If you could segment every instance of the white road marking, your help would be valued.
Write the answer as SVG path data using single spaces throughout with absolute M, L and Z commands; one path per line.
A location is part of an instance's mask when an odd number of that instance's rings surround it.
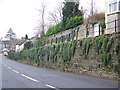
M 30 77 L 23 74 L 20 75 L 26 78 L 35 82 L 39 82 L 39 81 Z
M 6 64 L 2 62 L 3 65 L 7 67 L 7 65 Z
M 23 74 L 19 74 L 22 76 L 26 78 L 35 82 L 39 82 L 39 81 L 30 77 Z M 58 89 L 55 87 L 48 84 L 44 85 L 46 86 L 53 89 L 57 90 L 61 90 L 59 89 Z M 6 64 L 2 63 L 3 65 L 10 69 L 12 69 L 13 72 L 18 73 L 19 73 L 19 72 L 15 70 L 10 67 L 9 68 Z
M 8 67 L 7 66 L 6 63 L 4 66 Z
M 13 68 L 9 67 L 7 68 L 11 69 Z
M 46 84 L 47 87 L 51 88 L 56 89 L 56 87 Z
M 16 73 L 20 73 L 19 72 L 13 69 L 12 71 Z

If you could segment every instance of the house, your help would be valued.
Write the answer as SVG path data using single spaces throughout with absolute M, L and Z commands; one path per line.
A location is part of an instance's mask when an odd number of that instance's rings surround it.
M 31 36 L 30 41 L 34 41 L 39 37 L 37 35 L 32 37 Z
M 8 40 L 4 40 L 0 39 L 0 51 L 1 53 L 4 48 L 5 48 L 11 51 L 16 51 L 16 52 L 20 51 L 24 49 L 24 44 L 25 44 L 27 40 L 25 39 L 20 39 Z
M 119 29 L 120 31 L 120 0 L 105 0 L 105 22 L 107 23 L 106 28 L 107 28 L 105 32 L 106 34 L 115 32 L 115 28 L 116 26 L 116 31 L 117 33 Z
M 18 42 L 16 44 L 16 50 L 14 51 L 18 52 L 22 51 L 24 49 L 24 45 L 26 42 L 26 40 L 24 39 L 20 39 L 22 40 L 18 40 Z

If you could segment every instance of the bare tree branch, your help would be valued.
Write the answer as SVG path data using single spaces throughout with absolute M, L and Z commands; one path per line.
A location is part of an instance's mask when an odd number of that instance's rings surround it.
M 59 6 L 55 8 L 53 12 L 49 12 L 50 18 L 48 19 L 56 24 L 61 21 L 62 21 L 63 16 L 62 15 L 62 11 L 63 3 L 61 3 L 58 5 Z
M 41 2 L 41 9 L 39 10 L 37 9 L 38 12 L 40 12 L 41 17 L 39 21 L 40 21 L 39 26 L 38 25 L 35 29 L 37 30 L 37 34 L 39 34 L 41 36 L 39 37 L 44 36 L 45 32 L 45 21 L 44 17 L 45 19 L 44 15 L 45 17 L 45 12 L 46 6 L 45 2 Z
M 58 17 L 56 14 L 57 13 L 49 12 L 50 18 L 50 20 L 56 23 L 58 23 L 59 22 Z

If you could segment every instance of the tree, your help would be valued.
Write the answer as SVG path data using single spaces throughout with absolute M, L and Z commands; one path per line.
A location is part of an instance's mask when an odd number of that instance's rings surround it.
M 90 12 L 87 17 L 87 21 L 94 24 L 96 21 L 101 21 L 99 20 L 105 19 L 105 12 L 98 12 L 98 8 L 96 8 L 96 5 L 95 0 L 91 0 L 89 6 L 90 4 L 89 8 L 90 6 L 90 11 L 89 9 Z
M 88 21 L 97 22 L 105 19 L 105 12 L 97 13 L 99 12 L 94 12 L 94 14 L 88 17 L 87 20 Z
M 45 31 L 44 25 L 45 26 L 44 22 L 44 18 L 45 8 L 46 7 L 44 3 L 41 4 L 42 8 L 41 12 L 42 16 L 42 27 L 41 36 L 43 36 Z
M 40 37 L 44 36 L 45 32 L 45 22 L 44 18 L 45 14 L 45 10 L 46 6 L 44 2 L 41 2 L 41 10 L 37 10 L 39 11 L 41 16 L 40 25 L 37 27 L 38 31 L 37 35 L 39 36 L 40 34 Z
M 63 9 L 62 7 L 63 20 L 63 25 L 65 26 L 67 20 L 68 20 L 72 17 L 78 16 L 82 16 L 83 14 L 81 10 L 79 10 L 79 0 L 71 2 L 68 2 L 68 0 L 65 0 L 64 5 Z
M 91 29 L 92 31 L 91 35 L 95 36 L 94 35 L 94 32 L 93 34 L 94 30 L 94 25 L 99 22 L 101 22 L 102 19 L 104 22 L 105 17 L 105 13 L 103 12 L 98 12 L 98 8 L 96 8 L 96 5 L 95 0 L 90 0 L 90 5 L 89 3 L 90 7 L 89 5 L 90 9 L 89 12 L 90 10 L 90 12 L 87 17 L 86 19 L 86 23 L 90 25 L 87 25 L 86 27 Z M 92 25 L 92 27 L 88 26 L 91 25 Z M 103 28 L 102 30 L 104 30 Z
M 61 3 L 55 8 L 53 12 L 49 12 L 50 17 L 50 21 L 56 24 L 57 24 L 62 21 L 63 17 L 62 12 L 63 5 L 63 2 Z
M 53 13 L 56 11 L 52 12 L 49 12 L 50 17 L 50 21 L 56 24 L 60 22 L 59 15 L 58 17 L 57 13 Z
M 24 49 L 28 49 L 32 48 L 33 45 L 31 41 L 29 41 L 24 44 Z
M 10 40 L 12 40 L 16 39 L 16 35 L 13 31 L 12 28 L 10 28 L 7 33 L 5 37 L 6 38 Z
M 9 40 L 8 49 L 14 51 L 15 50 L 16 40 L 16 35 L 13 31 L 12 28 L 10 28 L 7 33 L 5 37 L 6 38 Z

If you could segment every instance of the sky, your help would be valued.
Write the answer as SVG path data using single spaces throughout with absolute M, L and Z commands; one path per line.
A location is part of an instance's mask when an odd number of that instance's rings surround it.
M 41 9 L 41 2 L 44 2 L 46 6 L 45 19 L 47 21 L 49 17 L 48 12 L 53 11 L 59 4 L 60 3 L 64 1 L 65 0 L 0 0 L 0 38 L 5 36 L 5 35 L 9 29 L 10 27 L 15 32 L 17 37 L 19 38 L 24 37 L 27 33 L 28 37 L 30 37 L 34 36 L 36 31 L 35 28 L 39 25 L 39 21 L 41 16 L 40 17 L 40 12 L 37 11 Z M 88 10 L 86 12 L 86 15 L 89 11 L 90 5 L 90 0 L 80 0 L 80 7 L 82 6 L 84 10 Z M 94 0 L 96 4 L 95 7 L 96 9 L 97 7 L 98 11 L 104 11 L 105 4 L 104 6 L 104 4 L 105 0 Z

